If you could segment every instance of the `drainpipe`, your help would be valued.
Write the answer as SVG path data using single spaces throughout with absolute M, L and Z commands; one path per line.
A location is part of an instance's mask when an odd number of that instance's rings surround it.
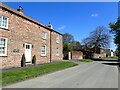
M 52 45 L 51 47 L 52 43 L 51 40 L 52 34 L 51 36 L 52 31 L 51 29 L 50 34 L 50 63 L 53 61 L 51 60 L 52 54 Z

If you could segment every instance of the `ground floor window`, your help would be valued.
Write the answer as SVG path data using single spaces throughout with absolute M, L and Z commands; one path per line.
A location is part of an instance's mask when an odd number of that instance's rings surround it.
M 59 48 L 56 48 L 56 55 L 59 56 Z
M 0 56 L 7 56 L 7 38 L 0 37 Z
M 41 56 L 46 56 L 46 45 L 42 45 L 41 48 Z

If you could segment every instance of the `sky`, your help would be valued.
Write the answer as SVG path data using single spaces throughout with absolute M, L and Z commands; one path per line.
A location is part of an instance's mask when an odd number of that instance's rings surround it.
M 82 40 L 90 35 L 89 33 L 94 30 L 95 30 L 95 28 L 102 25 L 109 29 L 109 25 L 107 25 L 111 22 L 116 22 L 118 15 L 118 3 L 116 2 L 4 2 L 4 4 L 6 4 L 11 7 L 15 9 L 18 9 L 19 6 L 22 6 L 24 10 L 24 14 L 32 18 L 45 25 L 48 25 L 48 21 L 49 22 L 53 25 L 53 29 L 63 34 L 67 32 L 73 35 L 75 40 L 82 42 Z M 111 49 L 115 50 L 115 45 L 112 39 L 111 44 Z

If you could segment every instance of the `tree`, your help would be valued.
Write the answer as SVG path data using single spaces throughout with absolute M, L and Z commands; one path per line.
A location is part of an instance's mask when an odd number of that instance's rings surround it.
M 66 33 L 64 34 L 63 35 L 63 49 L 64 59 L 67 59 L 68 57 L 68 52 L 73 50 L 72 43 L 73 41 L 74 43 L 74 39 L 73 35 L 69 34 L 70 33 Z
M 66 42 L 70 43 L 74 42 L 74 38 L 73 35 L 69 34 L 70 33 L 66 33 L 64 34 L 63 35 L 63 43 L 67 43 Z
M 78 50 L 80 47 L 80 42 L 79 41 L 75 41 L 74 38 L 74 36 L 68 33 L 64 33 L 66 34 L 63 34 L 63 49 L 64 59 L 67 59 L 68 57 L 68 52 L 75 50 Z
M 68 52 L 72 51 L 73 49 L 73 48 L 70 44 L 70 43 L 66 41 L 65 43 L 64 41 L 63 48 L 64 59 L 68 59 Z
M 82 40 L 83 44 L 87 46 L 88 47 L 93 48 L 95 49 L 93 49 L 96 54 L 98 48 L 108 48 L 110 44 L 110 39 L 109 30 L 107 29 L 103 26 L 98 26 L 94 31 L 90 32 L 90 36 L 84 39 L 83 38 L 83 42 Z
M 81 45 L 79 41 L 75 41 L 71 43 L 72 49 L 75 51 L 79 51 L 81 49 Z
M 113 33 L 115 37 L 114 36 L 114 41 L 117 46 L 118 54 L 119 59 L 120 57 L 120 17 L 118 18 L 116 23 L 110 23 L 109 25 L 111 29 L 110 33 L 111 31 Z

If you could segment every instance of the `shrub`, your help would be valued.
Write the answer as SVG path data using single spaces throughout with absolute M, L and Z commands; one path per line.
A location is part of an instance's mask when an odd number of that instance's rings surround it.
M 26 65 L 25 66 L 26 59 L 24 53 L 22 56 L 21 63 L 21 67 L 25 67 Z
M 34 55 L 32 59 L 32 64 L 36 65 L 36 55 Z

